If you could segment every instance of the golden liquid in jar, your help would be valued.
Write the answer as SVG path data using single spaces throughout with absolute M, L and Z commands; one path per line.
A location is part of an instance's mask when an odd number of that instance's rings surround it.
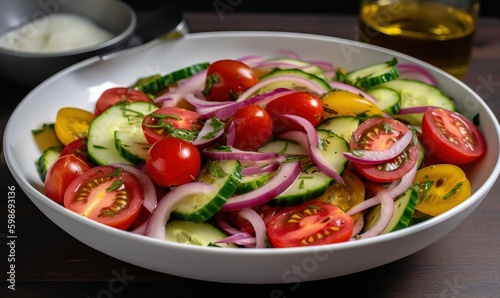
M 446 71 L 459 79 L 463 79 L 468 70 L 472 52 L 475 29 L 475 22 L 473 16 L 465 11 L 454 8 L 444 4 L 427 2 L 399 2 L 385 5 L 371 3 L 362 5 L 359 22 L 360 29 L 358 40 L 398 51 L 427 62 Z

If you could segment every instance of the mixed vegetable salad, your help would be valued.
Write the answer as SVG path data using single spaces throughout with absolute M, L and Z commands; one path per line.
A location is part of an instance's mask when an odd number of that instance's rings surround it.
M 486 142 L 475 124 L 457 111 L 452 99 L 441 90 L 430 73 L 416 65 L 398 63 L 396 58 L 357 69 L 347 70 L 325 61 L 308 61 L 289 51 L 281 57 L 269 59 L 257 55 L 200 63 L 169 73 L 140 78 L 129 86 L 112 87 L 103 92 L 92 111 L 71 107 L 60 108 L 54 121 L 32 132 L 43 153 L 37 162 L 40 178 L 44 181 L 46 196 L 70 210 L 105 225 L 154 238 L 206 246 L 276 248 L 319 245 L 363 239 L 401 229 L 445 212 L 468 198 L 471 193 L 470 182 L 460 167 L 479 158 L 486 152 Z

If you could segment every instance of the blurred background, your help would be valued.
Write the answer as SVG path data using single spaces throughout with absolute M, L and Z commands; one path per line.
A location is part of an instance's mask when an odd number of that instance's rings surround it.
M 291 13 L 310 13 L 333 14 L 358 14 L 359 1 L 355 0 L 340 1 L 324 0 L 290 1 L 240 0 L 194 0 L 186 1 L 164 0 L 124 0 L 137 10 L 150 10 L 168 4 L 178 4 L 184 11 L 215 11 L 217 6 L 222 10 L 225 4 L 234 7 L 234 12 Z M 481 3 L 481 15 L 500 17 L 500 9 L 498 5 L 495 5 L 496 0 L 483 0 Z

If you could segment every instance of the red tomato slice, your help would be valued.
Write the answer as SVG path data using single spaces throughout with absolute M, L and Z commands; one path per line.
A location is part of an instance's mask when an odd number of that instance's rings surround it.
M 109 166 L 99 166 L 90 169 L 75 179 L 68 187 L 64 197 L 64 206 L 68 209 L 81 215 L 106 225 L 124 230 L 128 228 L 134 221 L 137 217 L 141 209 L 144 199 L 144 192 L 139 181 L 134 175 L 119 167 Z
M 236 100 L 240 94 L 259 82 L 259 79 L 254 70 L 242 62 L 235 60 L 226 59 L 213 62 L 207 70 L 207 74 L 205 86 L 203 93 L 209 101 L 227 101 Z
M 196 137 L 196 133 L 202 129 L 201 115 L 197 112 L 176 107 L 162 107 L 145 117 L 142 124 L 142 128 L 145 136 L 148 143 L 153 144 L 159 140 L 168 136 L 174 136 L 191 142 Z
M 328 244 L 348 241 L 352 236 L 354 225 L 354 220 L 337 206 L 329 203 L 312 200 L 297 206 L 286 207 L 271 219 L 267 224 L 267 231 L 269 240 L 273 247 L 291 247 L 308 246 Z
M 248 105 L 236 111 L 231 120 L 232 124 L 226 126 L 229 128 L 233 124 L 235 129 L 234 142 L 233 146 L 241 150 L 256 150 L 269 140 L 272 134 L 272 121 L 270 115 L 265 109 L 258 105 Z
M 305 92 L 295 92 L 279 97 L 267 104 L 266 109 L 271 116 L 273 123 L 273 128 L 274 132 L 281 132 L 287 130 L 298 130 L 303 131 L 303 128 L 299 125 L 290 121 L 282 116 L 284 114 L 290 114 L 300 116 L 306 119 L 315 127 L 322 121 L 324 110 L 324 104 L 320 98 L 312 94 Z
M 379 150 L 383 150 L 389 148 L 395 141 L 400 138 L 409 131 L 408 126 L 392 118 L 382 118 L 376 117 L 367 119 L 358 126 L 350 143 L 350 149 Z M 355 168 L 366 178 L 375 182 L 386 183 L 394 181 L 400 178 L 411 170 L 415 165 L 418 159 L 418 148 L 414 142 L 412 142 L 401 154 L 390 161 L 385 163 L 372 165 L 357 163 L 353 163 Z
M 145 102 L 152 102 L 150 98 L 144 93 L 136 89 L 124 87 L 114 87 L 116 88 L 111 88 L 104 91 L 96 103 L 94 114 L 98 116 L 108 108 L 120 102 L 127 102 L 127 103 L 140 101 Z
M 66 154 L 60 156 L 51 166 L 48 170 L 44 181 L 46 196 L 58 203 L 63 204 L 65 192 L 69 185 L 78 177 L 91 167 L 84 161 L 73 154 Z
M 436 108 L 432 108 L 425 111 L 422 121 L 422 135 L 423 143 L 430 153 L 435 156 L 443 162 L 461 165 L 469 163 L 475 160 L 484 154 L 486 150 L 486 143 L 482 134 L 473 123 L 461 114 L 444 109 Z

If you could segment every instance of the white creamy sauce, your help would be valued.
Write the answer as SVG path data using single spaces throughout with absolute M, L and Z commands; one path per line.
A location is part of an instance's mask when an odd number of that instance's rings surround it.
M 111 39 L 113 35 L 88 19 L 74 14 L 66 13 L 61 13 L 44 17 L 31 22 L 5 33 L 0 36 L 0 47 L 19 52 L 38 52 L 47 53 L 68 51 L 86 47 Z

